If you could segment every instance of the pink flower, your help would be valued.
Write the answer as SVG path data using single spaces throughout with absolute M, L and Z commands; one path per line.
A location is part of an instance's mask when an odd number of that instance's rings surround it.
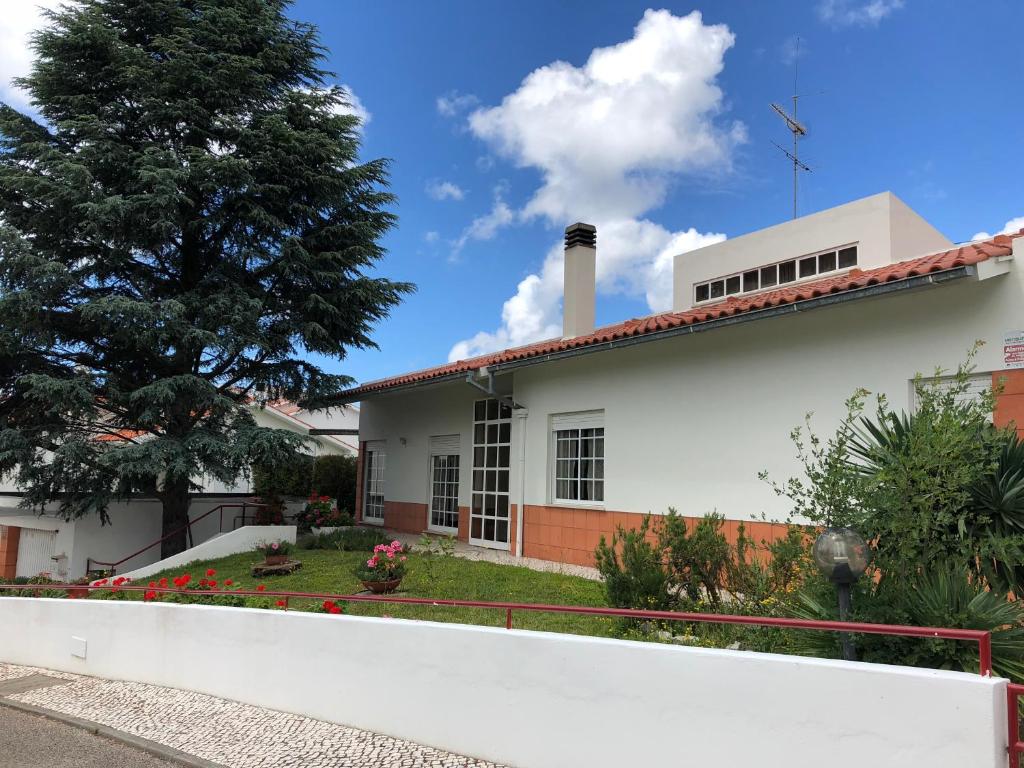
M 401 543 L 397 540 L 393 540 L 390 546 L 394 548 L 401 548 Z
M 404 562 L 407 560 L 407 557 L 403 555 L 400 559 L 403 563 Z
M 279 544 L 278 542 L 274 542 L 271 544 L 271 548 L 275 550 L 276 550 L 279 548 Z

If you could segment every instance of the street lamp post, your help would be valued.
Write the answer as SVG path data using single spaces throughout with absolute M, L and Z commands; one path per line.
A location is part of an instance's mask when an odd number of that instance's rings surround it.
M 868 561 L 868 550 L 864 539 L 850 528 L 829 528 L 819 535 L 812 548 L 812 555 L 815 563 L 822 573 L 834 583 L 837 589 L 840 621 L 846 621 L 849 615 L 851 600 L 851 586 L 865 571 Z M 844 660 L 852 661 L 856 659 L 855 649 L 851 636 L 845 632 L 840 634 Z

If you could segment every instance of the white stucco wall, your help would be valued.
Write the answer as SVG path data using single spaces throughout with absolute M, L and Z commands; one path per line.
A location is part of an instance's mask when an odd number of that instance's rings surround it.
M 670 506 L 695 517 L 716 510 L 731 519 L 746 519 L 764 512 L 777 521 L 787 518 L 792 506 L 757 477 L 763 469 L 780 482 L 801 472 L 789 434 L 812 411 L 814 431 L 826 437 L 845 415 L 844 402 L 858 387 L 885 394 L 896 408 L 909 408 L 912 376 L 933 374 L 936 366 L 953 370 L 977 339 L 986 342 L 976 360 L 978 372 L 1002 370 L 1002 334 L 1019 326 L 1024 297 L 1021 265 L 1011 262 L 1010 272 L 981 281 L 968 277 L 945 285 L 862 300 L 521 368 L 514 372 L 514 398 L 527 406 L 526 505 L 549 505 L 550 415 L 603 409 L 605 417 L 605 510 L 664 513 Z M 462 381 L 364 400 L 361 439 L 386 439 L 389 447 L 384 492 L 388 500 L 420 502 L 426 501 L 426 440 L 430 434 L 461 433 L 463 466 L 468 468 L 473 390 Z M 460 503 L 468 505 L 468 472 L 460 486 Z M 518 481 L 513 475 L 512 502 L 517 502 Z M 513 446 L 513 469 L 519 451 Z
M 20 631 L 0 633 L 0 660 L 83 674 L 176 687 L 358 727 L 522 768 L 617 768 L 642 765 L 755 766 L 762 768 L 907 768 L 995 768 L 1005 766 L 1005 681 L 968 674 L 457 625 L 317 614 L 130 602 L 0 598 L 0 624 Z M 86 640 L 86 658 L 71 656 L 72 636 Z M 303 653 L 282 652 L 287 638 L 302 638 Z M 168 657 L 189 659 L 188 664 L 167 664 Z M 394 684 L 395 695 L 379 695 L 383 687 Z
M 487 396 L 466 383 L 460 381 L 422 390 L 392 394 L 370 401 L 361 409 L 360 441 L 386 441 L 385 496 L 387 500 L 426 504 L 429 500 L 429 437 L 458 434 L 460 438 L 460 468 L 459 505 L 470 505 L 473 437 L 473 410 L 475 401 Z M 510 381 L 499 381 L 499 388 L 508 389 Z M 515 481 L 515 467 L 511 480 Z

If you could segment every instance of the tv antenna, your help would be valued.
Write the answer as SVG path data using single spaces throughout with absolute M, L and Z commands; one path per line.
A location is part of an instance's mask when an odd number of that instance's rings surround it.
M 793 168 L 793 219 L 797 218 L 798 190 L 798 177 L 801 170 L 810 172 L 811 168 L 799 160 L 798 143 L 800 138 L 807 135 L 807 128 L 797 120 L 798 103 L 799 95 L 797 91 L 798 64 L 800 44 L 800 38 L 796 37 L 796 51 L 794 59 L 794 84 L 792 100 L 792 114 L 788 114 L 783 107 L 776 103 L 772 103 L 771 107 L 784 121 L 793 138 L 793 148 L 791 152 L 773 141 L 772 143 L 791 161 Z

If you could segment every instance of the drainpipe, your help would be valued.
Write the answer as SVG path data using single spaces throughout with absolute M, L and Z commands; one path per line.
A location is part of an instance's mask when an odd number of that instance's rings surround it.
M 518 471 L 519 477 L 519 484 L 517 506 L 516 537 L 516 557 L 521 558 L 523 554 L 523 545 L 525 508 L 526 466 L 526 432 L 528 412 L 527 408 L 520 408 L 514 411 L 519 424 L 519 467 Z

